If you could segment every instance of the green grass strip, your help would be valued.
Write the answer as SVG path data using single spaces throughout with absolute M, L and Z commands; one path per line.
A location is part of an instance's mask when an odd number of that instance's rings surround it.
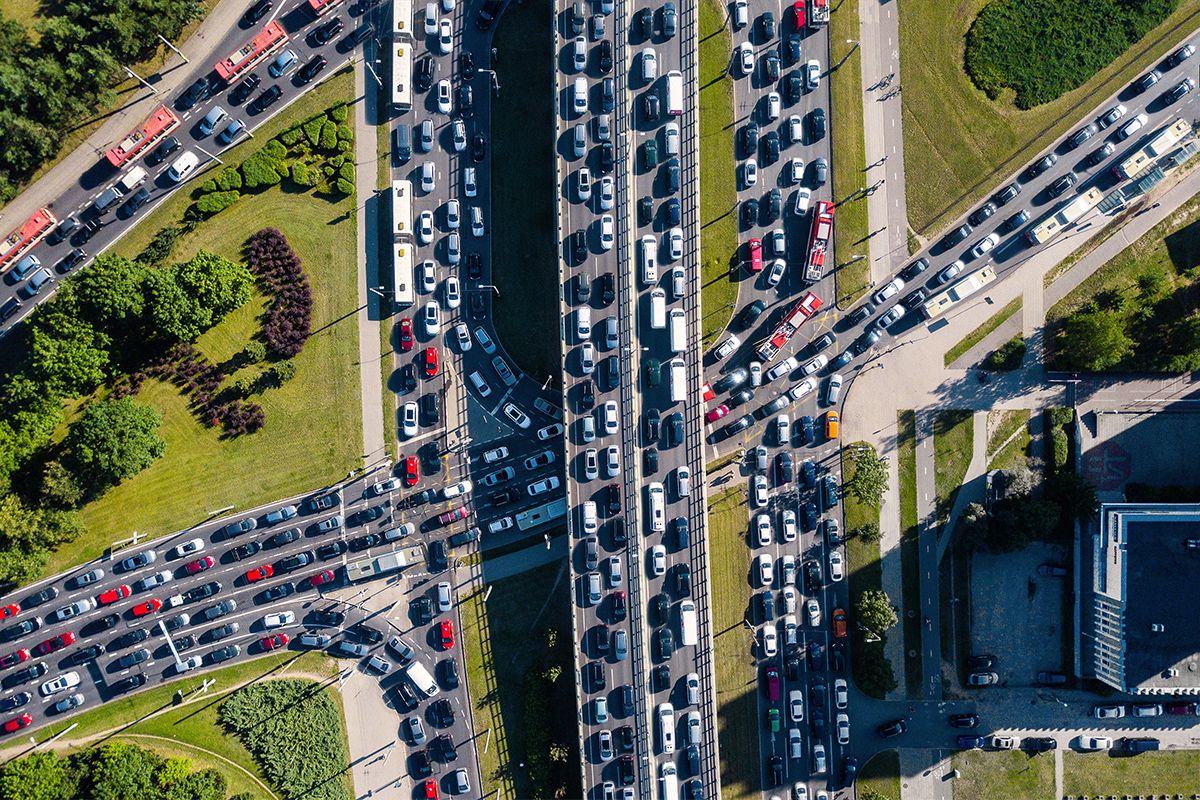
M 921 696 L 923 681 L 923 665 L 921 655 L 920 576 L 915 451 L 916 422 L 914 410 L 898 411 L 898 435 L 897 440 L 901 538 L 902 604 L 903 611 L 916 610 L 915 615 L 902 614 L 905 661 L 905 682 L 909 697 L 916 699 Z
M 703 347 L 708 348 L 723 332 L 732 316 L 738 296 L 737 265 L 738 239 L 732 92 L 733 84 L 726 72 L 731 56 L 731 37 L 727 27 L 725 6 L 714 0 L 702 0 L 699 7 L 699 75 L 701 268 L 701 304 Z
M 830 128 L 832 140 L 832 183 L 834 202 L 840 202 L 863 187 L 866 169 L 864 135 L 863 89 L 861 63 L 858 0 L 843 0 L 835 5 L 830 22 L 830 87 L 831 97 Z M 869 226 L 866 194 L 860 194 L 838 206 L 836 212 L 834 252 L 837 262 L 844 264 L 859 255 L 867 256 L 869 251 Z M 837 270 L 837 292 L 839 305 L 845 309 L 869 288 L 870 258 L 863 257 Z
M 969 410 L 945 410 L 937 413 L 934 428 L 936 514 L 939 527 L 946 522 L 973 454 L 974 414 Z
M 887 750 L 876 754 L 861 768 L 856 783 L 857 796 L 868 800 L 873 797 L 877 800 L 900 800 L 900 770 L 897 750 Z M 870 795 L 868 790 L 876 792 L 875 796 Z
M 944 364 L 947 368 L 955 361 L 977 344 L 1020 310 L 1023 305 L 1023 297 L 1017 297 L 1000 310 L 981 326 L 977 328 L 945 353 L 944 358 Z

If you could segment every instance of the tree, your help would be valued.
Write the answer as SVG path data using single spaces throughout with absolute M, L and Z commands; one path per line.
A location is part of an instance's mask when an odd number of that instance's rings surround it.
M 144 293 L 143 284 L 148 272 L 144 266 L 123 257 L 110 254 L 100 254 L 89 267 L 74 279 L 81 304 L 90 321 L 104 329 L 123 325 L 141 317 L 144 309 Z
M 0 768 L 0 800 L 60 800 L 63 796 L 64 773 L 62 761 L 52 752 L 37 752 L 25 757 L 9 761 Z
M 1096 487 L 1086 479 L 1072 471 L 1061 470 L 1048 480 L 1047 496 L 1053 498 L 1066 514 L 1083 524 L 1094 518 L 1098 512 L 1099 504 Z
M 986 543 L 993 552 L 1011 552 L 1025 549 L 1033 540 L 1048 540 L 1052 537 L 1061 515 L 1058 505 L 1049 501 L 1027 496 L 1005 500 L 998 504 L 989 523 Z
M 83 491 L 74 475 L 60 462 L 56 460 L 48 462 L 43 471 L 41 489 L 41 498 L 43 503 L 51 507 L 62 509 L 76 508 L 83 499 Z
M 155 459 L 163 455 L 167 445 L 156 432 L 162 422 L 161 416 L 152 408 L 139 406 L 130 398 L 104 400 L 90 405 L 79 420 L 71 427 L 65 442 L 74 472 L 94 490 L 102 492 L 110 486 L 135 475 L 151 465 Z
M 969 548 L 974 548 L 984 541 L 987 537 L 989 526 L 986 509 L 980 503 L 969 503 L 955 527 L 955 533 L 960 536 Z
M 854 529 L 851 534 L 857 537 L 865 544 L 873 545 L 881 541 L 882 533 L 878 522 L 867 522 Z
M 1125 331 L 1125 322 L 1122 316 L 1114 311 L 1097 311 L 1074 313 L 1065 324 L 1058 349 L 1064 362 L 1073 369 L 1092 371 L 1103 371 L 1116 365 L 1133 351 L 1133 343 Z
M 855 466 L 853 473 L 847 482 L 846 489 L 861 502 L 878 508 L 884 491 L 887 486 L 887 457 L 878 455 L 872 447 L 860 445 L 852 449 L 851 458 Z
M 188 262 L 152 271 L 147 278 L 147 311 L 152 325 L 166 337 L 182 341 L 192 341 L 203 332 L 219 322 L 231 311 L 250 300 L 252 277 L 248 269 L 243 265 L 205 251 L 201 251 Z
M 890 628 L 897 624 L 898 620 L 896 609 L 891 605 L 889 596 L 883 590 L 871 589 L 863 592 L 857 604 L 857 616 L 860 623 L 874 634 L 881 636 Z
M 109 346 L 112 342 L 107 335 L 98 332 L 84 320 L 51 311 L 46 315 L 54 319 L 53 326 L 40 320 L 34 323 L 32 341 L 33 361 L 30 372 L 38 380 L 44 384 L 47 391 L 66 397 L 77 397 L 91 392 L 107 377 L 110 361 Z M 55 308 L 57 301 L 38 308 Z
M 1011 497 L 1028 495 L 1033 489 L 1033 474 L 1027 467 L 1017 467 L 1017 468 L 1002 470 L 1001 475 L 1006 496 Z
M 161 764 L 155 772 L 154 777 L 155 782 L 159 788 L 167 788 L 179 782 L 191 771 L 192 765 L 191 760 L 185 757 L 170 757 Z

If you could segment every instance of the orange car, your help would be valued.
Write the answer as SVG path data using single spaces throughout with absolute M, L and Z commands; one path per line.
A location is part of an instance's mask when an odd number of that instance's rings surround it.
M 133 609 L 134 616 L 142 616 L 159 611 L 163 604 L 161 600 L 156 599 L 152 599 L 143 603 L 136 605 Z
M 255 582 L 263 579 L 272 577 L 274 572 L 273 566 L 267 564 L 251 570 L 246 573 L 247 582 Z

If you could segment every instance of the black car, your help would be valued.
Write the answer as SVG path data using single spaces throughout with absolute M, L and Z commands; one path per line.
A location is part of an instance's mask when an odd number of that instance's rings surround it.
M 1033 752 L 1043 752 L 1057 749 L 1057 741 L 1051 737 L 1027 737 L 1022 740 L 1022 743 L 1025 748 Z
M 328 42 L 342 30 L 344 26 L 343 21 L 339 18 L 334 18 L 315 28 L 311 34 L 311 38 L 314 44 L 318 46 L 324 45 Z
M 277 565 L 278 569 L 284 572 L 290 572 L 313 563 L 316 554 L 310 551 L 303 553 L 299 553 L 285 558 L 279 561 Z
M 489 498 L 490 504 L 494 507 L 504 507 L 521 499 L 521 493 L 519 489 L 511 488 L 510 489 L 502 490 L 492 493 Z
M 1139 93 L 1144 92 L 1157 83 L 1161 77 L 1161 73 L 1157 70 L 1152 70 L 1137 80 L 1133 85 Z
M 595 402 L 595 393 L 593 381 L 589 378 L 585 378 L 581 383 L 580 408 L 583 412 L 593 409 Z
M 348 630 L 365 642 L 372 644 L 377 644 L 383 640 L 383 633 L 377 629 L 360 622 Z
M 779 484 L 789 484 L 793 479 L 793 461 L 791 452 L 781 452 L 776 457 L 776 479 Z
M 627 609 L 626 596 L 624 592 L 614 592 L 611 596 L 611 602 L 612 618 L 617 621 L 626 619 Z
M 257 542 L 248 542 L 231 550 L 230 554 L 235 561 L 250 557 L 256 554 L 260 551 L 261 547 Z
M 1019 184 L 1014 182 L 1006 186 L 997 193 L 995 197 L 995 201 L 998 205 L 1002 206 L 1013 200 L 1020 194 L 1021 188 Z
M 454 714 L 452 705 L 448 698 L 442 698 L 431 704 L 431 710 L 435 723 L 439 727 L 446 728 L 454 725 Z
M 176 137 L 172 136 L 161 142 L 150 155 L 146 161 L 150 164 L 158 164 L 164 161 L 169 155 L 173 153 L 181 147 L 180 141 Z M 256 77 L 252 75 L 246 79 L 248 81 Z
M 457 662 L 454 658 L 449 658 L 441 661 L 443 682 L 448 689 L 454 689 L 458 687 L 459 683 L 459 676 Z
M 273 85 L 267 89 L 254 101 L 254 105 L 259 111 L 263 111 L 279 99 L 282 94 L 282 90 L 278 85 Z
M 451 734 L 445 734 L 435 739 L 432 744 L 437 745 L 441 752 L 443 762 L 448 763 L 456 760 L 458 754 Z
M 798 71 L 793 71 L 787 77 L 784 84 L 786 101 L 789 106 L 793 105 L 799 102 L 803 93 L 803 80 Z
M 68 272 L 76 266 L 86 260 L 87 256 L 84 250 L 77 248 L 71 251 L 64 257 L 60 263 L 60 267 L 64 272 Z
M 585 682 L 589 684 L 593 692 L 604 691 L 607 686 L 606 671 L 602 662 L 598 661 L 591 661 L 585 666 L 586 674 Z
M 773 164 L 778 160 L 780 151 L 780 141 L 777 132 L 772 131 L 763 136 L 763 159 L 764 165 L 769 165 Z
M 943 247 L 948 249 L 964 239 L 973 231 L 973 226 L 967 222 L 948 233 L 943 240 Z
M 586 232 L 583 230 L 577 230 L 572 234 L 570 247 L 576 263 L 580 264 L 584 262 L 587 256 L 587 245 Z
M 1099 130 L 1097 125 L 1093 123 L 1089 123 L 1069 137 L 1066 143 L 1070 149 L 1076 149 L 1093 136 Z
M 417 707 L 419 701 L 412 687 L 402 681 L 394 687 L 395 701 L 396 706 L 406 711 L 410 711 Z M 423 769 L 418 769 L 416 773 L 424 775 L 430 774 L 430 764 L 427 752 L 423 750 L 413 755 L 415 761 L 422 756 Z
M 996 656 L 988 654 L 969 656 L 967 659 L 967 668 L 968 672 L 988 671 L 994 669 L 997 660 Z
M 412 771 L 415 776 L 423 778 L 427 777 L 432 774 L 431 759 L 426 750 L 418 750 L 412 754 L 410 759 L 412 766 Z M 416 704 L 415 694 L 412 689 L 405 684 L 401 684 L 397 691 L 398 695 L 408 694 L 413 696 L 414 702 L 413 706 L 408 707 L 404 710 L 411 710 Z
M 345 622 L 345 615 L 339 612 L 330 610 L 314 611 L 312 615 L 315 625 L 329 627 L 339 627 Z
M 185 651 L 195 646 L 196 642 L 195 636 L 187 635 L 173 641 L 173 643 L 177 651 Z
M 656 595 L 652 600 L 656 614 L 657 624 L 667 624 L 669 621 L 670 600 L 666 594 L 661 593 Z
M 97 644 L 78 651 L 72 654 L 67 660 L 69 665 L 78 666 L 95 661 L 99 656 L 103 654 L 103 648 Z
M 1027 209 L 1023 209 L 1011 217 L 1004 223 L 1003 228 L 1006 231 L 1013 231 L 1029 220 L 1030 214 Z
M 962 713 L 964 714 L 954 714 L 949 717 L 949 723 L 952 727 L 961 728 L 973 728 L 978 726 L 978 716 L 975 714 Z
M 575 284 L 575 302 L 578 304 L 586 304 L 590 298 L 591 292 L 590 278 L 586 275 L 578 275 Z
M 472 145 L 472 160 L 477 163 L 483 162 L 486 157 L 487 149 L 486 139 L 483 133 L 476 133 L 473 138 Z
M 116 612 L 105 616 L 88 625 L 88 628 L 101 631 L 110 629 L 116 626 L 120 620 L 120 616 Z
M 12 641 L 37 630 L 41 624 L 41 620 L 35 617 L 21 621 L 7 628 L 0 632 L 0 641 L 8 642 Z
M 445 571 L 448 567 L 448 559 L 446 551 L 446 543 L 442 540 L 437 540 L 429 544 L 428 551 L 428 557 L 431 572 L 438 572 Z
M 779 755 L 774 755 L 770 757 L 771 780 L 771 787 L 777 787 L 783 785 L 783 758 Z
M 181 109 L 186 110 L 191 108 L 201 101 L 208 97 L 209 89 L 209 83 L 207 78 L 201 77 L 179 98 L 178 105 Z
M 657 687 L 656 691 L 669 691 L 671 687 L 671 680 L 669 664 L 663 664 L 654 668 L 652 672 L 652 687 Z
M 801 658 L 798 650 L 794 648 L 785 653 L 784 659 L 784 666 L 785 676 L 787 680 L 795 681 L 800 679 Z
M 674 568 L 675 578 L 675 588 L 677 596 L 690 596 L 691 583 L 690 568 L 687 564 L 679 564 Z M 686 537 L 686 526 L 682 529 Z
M 636 778 L 636 772 L 632 755 L 625 755 L 620 758 L 618 762 L 618 777 L 619 781 L 622 786 L 631 786 L 634 782 Z
M 1068 174 L 1062 176 L 1049 185 L 1046 190 L 1048 197 L 1054 198 L 1059 196 L 1075 185 L 1076 180 L 1074 174 Z
M 807 561 L 805 568 L 806 593 L 810 595 L 816 595 L 823 587 L 822 571 L 819 563 L 815 561 Z
M 458 107 L 460 116 L 465 119 L 473 117 L 473 91 L 471 85 L 461 85 L 458 91 Z M 482 160 L 481 158 L 475 161 Z
M 843 643 L 835 643 L 830 646 L 831 656 L 831 665 L 834 670 L 838 672 L 843 672 L 845 667 L 845 648 Z
M 765 303 L 761 300 L 756 300 L 744 308 L 739 318 L 739 327 L 744 330 L 751 328 L 755 324 L 762 313 L 765 309 Z
M 621 495 L 620 484 L 613 483 L 608 485 L 608 514 L 615 515 L 619 513 L 621 509 Z
M 481 320 L 486 319 L 487 313 L 487 309 L 485 295 L 480 292 L 475 292 L 471 294 L 470 301 L 471 315 L 474 320 Z
M 352 45 L 358 45 L 374 34 L 374 29 L 372 24 L 366 24 L 355 30 L 348 38 Z
M 477 281 L 481 279 L 482 275 L 482 257 L 480 253 L 476 252 L 470 252 L 467 257 L 468 279 Z
M 902 304 L 907 310 L 911 311 L 923 303 L 928 295 L 927 289 L 919 288 L 911 293 L 902 300 Z
M 1054 153 L 1049 153 L 1029 166 L 1028 170 L 1028 174 L 1030 178 L 1036 177 L 1056 164 L 1058 159 Z
M 661 114 L 661 100 L 657 92 L 651 91 L 643 95 L 643 114 L 646 120 L 650 121 L 654 121 L 658 120 Z
M 139 673 L 130 676 L 112 685 L 112 689 L 114 693 L 123 693 L 137 688 L 147 683 L 149 678 L 144 674 Z M 214 653 L 214 661 L 217 655 Z
M 858 765 L 857 758 L 853 756 L 846 756 L 844 760 L 842 787 L 848 787 L 853 784 L 857 773 Z
M 742 222 L 744 227 L 752 227 L 756 224 L 758 216 L 758 201 L 754 198 L 749 198 L 743 203 L 742 210 Z
M 185 597 L 190 601 L 202 599 L 212 596 L 221 591 L 222 587 L 221 583 L 214 581 L 194 588 L 185 593 Z
M 610 40 L 604 39 L 599 44 L 599 53 L 598 64 L 601 74 L 606 74 L 610 73 L 613 67 L 613 47 Z
M 742 130 L 743 148 L 746 155 L 752 155 L 756 153 L 758 148 L 759 134 L 759 128 L 756 122 L 751 121 Z
M 658 470 L 658 453 L 656 448 L 650 447 L 644 451 L 645 472 L 649 474 L 655 474 Z
M 1186 77 L 1164 94 L 1167 103 L 1175 103 L 1191 90 L 1195 88 L 1195 81 L 1190 77 Z
M 1186 44 L 1167 58 L 1167 63 L 1168 67 L 1173 68 L 1177 66 L 1185 60 L 1189 58 L 1194 54 L 1196 49 L 1194 45 L 1190 44 Z
M 881 337 L 879 331 L 874 329 L 865 333 L 856 340 L 852 346 L 852 350 L 856 355 L 860 355 L 866 352 L 871 347 L 878 342 Z
M 32 698 L 31 692 L 21 692 L 0 701 L 0 713 L 5 713 L 26 705 Z
M 459 58 L 460 73 L 463 80 L 471 80 L 475 77 L 476 69 L 472 52 L 467 51 L 463 51 Z
M 971 214 L 968 218 L 968 222 L 973 226 L 977 226 L 992 216 L 996 210 L 996 204 L 989 202 Z
M 434 75 L 434 63 L 431 56 L 425 56 L 417 62 L 415 71 L 414 82 L 419 91 L 426 91 L 431 88 Z
M 301 536 L 299 528 L 293 528 L 278 532 L 269 538 L 269 542 L 274 546 L 279 547 L 298 540 Z
M 283 583 L 261 593 L 260 597 L 264 601 L 273 601 L 293 594 L 296 590 L 294 585 L 290 583 Z
M 640 39 L 647 39 L 651 37 L 653 33 L 653 13 L 651 9 L 647 8 L 641 8 L 635 16 L 635 28 Z
M 48 669 L 45 663 L 39 662 L 19 671 L 6 676 L 3 680 L 3 688 L 9 688 L 26 683 L 41 677 L 47 673 Z
M 684 436 L 683 418 L 679 411 L 668 416 L 666 422 L 667 442 L 667 446 L 674 446 L 682 444 Z
M 148 631 L 145 629 L 135 629 L 124 634 L 118 637 L 109 645 L 108 652 L 113 652 L 133 645 L 144 641 L 148 636 Z
M 772 49 L 768 51 L 763 62 L 764 78 L 767 82 L 774 82 L 778 80 L 780 72 L 780 60 L 778 52 Z
M 809 116 L 810 122 L 810 134 L 812 142 L 822 139 L 826 134 L 826 119 L 825 110 L 821 108 L 817 108 L 812 111 Z
M 1103 161 L 1115 151 L 1115 145 L 1111 142 L 1106 142 L 1101 147 L 1091 153 L 1088 158 L 1088 163 L 1093 166 L 1097 165 Z
M 614 154 L 612 142 L 602 142 L 599 147 L 600 170 L 601 174 L 607 174 L 612 172 L 614 167 Z
M 272 0 L 260 0 L 244 13 L 243 19 L 246 24 L 251 25 L 260 20 L 273 6 Z
M 324 560 L 336 557 L 347 550 L 347 546 L 345 542 L 338 540 L 321 546 L 317 551 L 318 556 Z
M 780 189 L 774 188 L 768 193 L 767 202 L 767 213 L 768 221 L 772 222 L 779 219 L 782 209 L 782 198 Z
M 322 56 L 317 55 L 313 57 L 298 73 L 298 78 L 301 84 L 307 84 L 321 72 L 327 64 L 327 60 Z

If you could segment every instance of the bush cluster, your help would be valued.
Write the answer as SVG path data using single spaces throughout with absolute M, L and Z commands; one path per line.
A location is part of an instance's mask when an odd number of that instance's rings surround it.
M 986 4 L 967 33 L 965 67 L 976 86 L 995 101 L 1006 89 L 1014 91 L 1016 108 L 1027 109 L 1049 102 L 1082 85 L 1174 12 L 1179 0 L 1007 0 Z
M 300 353 L 310 334 L 313 299 L 312 290 L 299 258 L 294 252 L 281 232 L 273 228 L 265 228 L 250 236 L 247 248 L 247 261 L 258 278 L 261 289 L 272 295 L 272 301 L 266 312 L 263 327 L 268 348 L 278 357 L 290 358 Z
M 349 800 L 340 776 L 348 762 L 338 708 L 325 689 L 311 681 L 284 678 L 250 685 L 235 692 L 219 706 L 218 721 L 230 732 L 237 735 L 258 761 L 270 782 L 282 791 L 283 796 L 308 800 Z
M 1023 336 L 1019 334 L 988 355 L 983 363 L 984 369 L 1011 371 L 1020 368 L 1026 350 L 1026 346 Z

